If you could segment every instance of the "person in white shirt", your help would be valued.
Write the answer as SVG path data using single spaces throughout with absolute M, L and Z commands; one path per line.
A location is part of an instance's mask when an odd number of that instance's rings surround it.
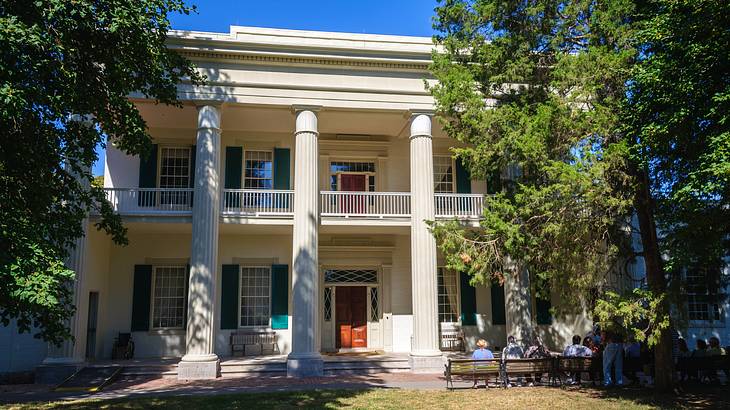
M 581 337 L 578 335 L 574 335 L 572 339 L 572 344 L 567 346 L 564 350 L 563 355 L 565 357 L 590 357 L 594 354 L 591 349 L 581 344 Z M 575 372 L 570 375 L 571 379 L 568 384 L 580 384 L 581 380 L 581 376 L 580 372 Z

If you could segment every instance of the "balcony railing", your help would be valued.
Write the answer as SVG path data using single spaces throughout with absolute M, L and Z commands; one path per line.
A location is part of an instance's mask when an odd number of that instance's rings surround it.
M 435 216 L 438 218 L 457 218 L 478 219 L 482 217 L 482 212 L 484 204 L 484 195 L 480 194 L 466 194 L 444 193 L 435 193 Z
M 364 192 L 324 191 L 320 194 L 320 210 L 323 217 L 409 218 L 411 214 L 411 195 L 407 192 Z M 169 188 L 105 188 L 106 195 L 116 211 L 123 215 L 191 215 L 193 201 L 193 190 L 186 188 L 177 189 Z M 262 190 L 224 189 L 221 201 L 221 211 L 223 216 L 269 217 L 289 217 L 293 216 L 294 190 Z M 476 194 L 436 193 L 434 198 L 436 218 L 443 219 L 447 218 L 476 219 L 481 218 L 485 195 Z
M 226 189 L 223 191 L 222 206 L 222 214 L 229 216 L 289 216 L 293 215 L 293 209 L 294 191 L 290 190 L 257 190 L 235 189 Z
M 410 217 L 411 202 L 410 193 L 406 192 L 358 192 L 336 191 L 323 191 L 320 195 L 321 201 L 320 206 L 321 216 L 328 217 L 374 217 L 378 218 L 399 217 Z
M 193 199 L 193 189 L 185 188 L 105 188 L 106 197 L 112 204 L 114 210 L 120 214 L 127 215 L 155 215 L 159 214 L 170 215 L 186 215 L 191 214 Z

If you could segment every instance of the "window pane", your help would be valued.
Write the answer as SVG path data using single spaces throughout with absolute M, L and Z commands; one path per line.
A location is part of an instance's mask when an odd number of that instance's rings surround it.
M 433 156 L 434 168 L 434 192 L 454 192 L 453 175 L 453 162 L 451 156 Z
M 244 188 L 249 189 L 273 189 L 273 153 L 270 151 L 245 151 L 244 178 Z
M 458 322 L 458 303 L 456 274 L 452 271 L 442 268 L 438 268 L 438 306 L 439 322 L 443 323 L 447 322 Z
M 268 326 L 270 315 L 270 268 L 266 267 L 241 267 L 241 287 L 240 291 L 241 297 L 241 307 L 240 326 Z
M 152 328 L 180 328 L 184 327 L 184 318 L 186 281 L 185 266 L 158 266 L 154 268 L 153 309 Z

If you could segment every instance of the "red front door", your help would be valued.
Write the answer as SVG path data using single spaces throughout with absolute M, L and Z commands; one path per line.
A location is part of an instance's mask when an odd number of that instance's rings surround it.
M 363 192 L 366 190 L 367 175 L 359 174 L 340 174 L 340 191 Z M 347 213 L 363 213 L 365 209 L 365 197 L 358 194 L 351 195 L 342 195 L 340 206 L 342 212 Z
M 363 286 L 353 287 L 341 286 L 336 288 L 336 344 L 337 348 L 350 348 L 367 347 L 367 317 L 366 292 L 367 288 Z

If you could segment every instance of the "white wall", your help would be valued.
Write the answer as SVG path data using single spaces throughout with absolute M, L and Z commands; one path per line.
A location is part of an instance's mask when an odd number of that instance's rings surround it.
M 32 328 L 30 333 L 19 334 L 16 322 L 13 319 L 8 326 L 0 326 L 0 373 L 5 373 L 31 371 L 45 359 L 47 350 L 47 343 L 39 339 L 33 337 L 34 331 Z
M 106 149 L 104 177 L 104 188 L 134 188 L 139 186 L 139 167 L 140 161 L 138 156 L 130 156 L 115 148 L 112 144 L 108 144 Z

